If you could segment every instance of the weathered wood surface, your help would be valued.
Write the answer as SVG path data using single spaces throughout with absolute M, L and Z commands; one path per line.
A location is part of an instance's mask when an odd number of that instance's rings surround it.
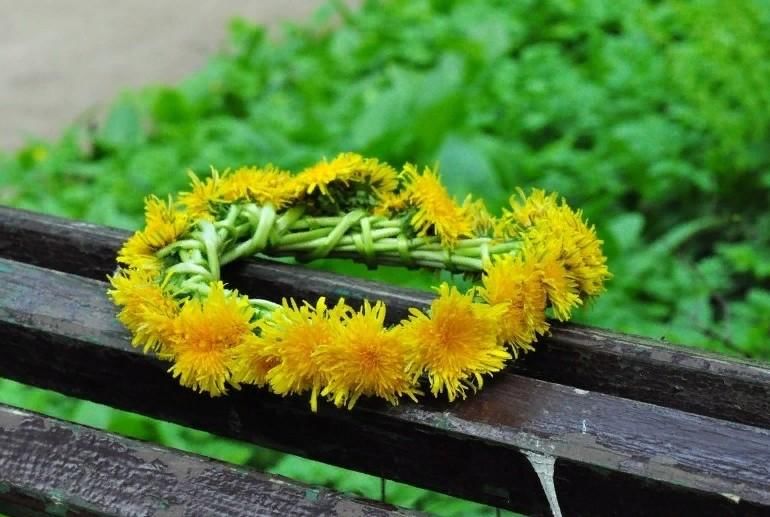
M 166 373 L 167 365 L 130 348 L 127 334 L 114 318 L 115 310 L 104 294 L 105 283 L 5 260 L 0 263 L 0 376 L 239 439 L 264 445 L 505 508 L 536 514 L 548 514 L 546 498 L 522 450 L 556 458 L 555 481 L 559 500 L 567 515 L 660 514 L 741 515 L 770 515 L 770 430 L 539 380 L 508 372 L 496 376 L 480 393 L 463 402 L 450 405 L 442 403 L 404 404 L 395 408 L 369 401 L 350 412 L 323 405 L 316 416 L 308 411 L 307 401 L 299 397 L 281 398 L 257 389 L 246 389 L 215 400 L 182 388 Z
M 292 516 L 340 515 L 381 517 L 415 514 L 383 504 L 347 497 L 328 489 L 308 486 L 277 476 L 272 476 L 209 459 L 121 437 L 113 434 L 0 405 L 0 511 L 12 515 L 24 514 L 89 515 L 205 515 L 252 516 L 257 515 Z
M 537 352 L 514 364 L 510 369 L 528 377 L 629 398 L 745 424 L 770 427 L 770 369 L 750 362 L 733 360 L 663 343 L 571 324 L 554 323 L 552 335 L 539 341 Z M 115 269 L 115 255 L 128 232 L 29 212 L 0 207 L 0 257 L 101 280 Z M 429 293 L 393 287 L 266 260 L 258 260 L 250 263 L 237 264 L 226 271 L 228 280 L 248 294 L 277 300 L 286 295 L 310 299 L 323 295 L 330 297 L 343 296 L 353 304 L 365 298 L 387 301 L 390 318 L 402 318 L 408 307 L 427 305 L 433 296 Z

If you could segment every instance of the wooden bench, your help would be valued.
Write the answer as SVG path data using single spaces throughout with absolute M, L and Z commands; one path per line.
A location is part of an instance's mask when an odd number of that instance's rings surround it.
M 539 349 L 494 378 L 481 392 L 457 404 L 433 401 L 394 407 L 362 400 L 352 412 L 324 404 L 312 415 L 302 397 L 281 398 L 257 389 L 246 389 L 215 400 L 180 387 L 166 372 L 167 365 L 132 348 L 105 294 L 105 276 L 113 271 L 115 253 L 127 235 L 123 231 L 0 207 L 0 376 L 172 422 L 526 514 L 549 515 L 556 498 L 564 515 L 770 515 L 770 369 L 764 366 L 572 324 L 554 324 L 552 335 L 538 344 Z M 4 407 L 0 411 L 0 504 L 42 510 L 54 499 L 76 512 L 152 514 L 176 505 L 194 515 L 225 509 L 227 514 L 294 513 L 333 512 L 343 503 L 364 514 L 400 511 L 326 492 L 311 509 L 299 484 L 266 476 Z M 340 296 L 355 304 L 365 298 L 386 300 L 392 318 L 403 317 L 408 306 L 426 306 L 431 295 L 265 260 L 232 266 L 226 279 L 250 295 L 276 300 L 286 295 L 309 299 Z M 67 474 L 83 469 L 115 474 L 127 460 L 170 466 L 195 464 L 233 482 L 165 485 L 162 497 L 152 488 L 122 498 L 116 483 L 101 483 L 96 473 L 73 485 Z M 153 487 L 165 483 L 161 475 L 147 478 Z M 114 451 L 130 451 L 131 460 L 121 459 Z M 33 462 L 34 470 L 23 469 L 24 462 Z

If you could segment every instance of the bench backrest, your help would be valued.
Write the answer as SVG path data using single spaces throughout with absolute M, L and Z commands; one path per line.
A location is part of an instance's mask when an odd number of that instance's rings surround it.
M 481 392 L 458 404 L 431 402 L 390 407 L 364 401 L 351 412 L 324 405 L 313 415 L 302 398 L 281 398 L 258 389 L 246 389 L 215 400 L 177 386 L 162 363 L 130 347 L 128 335 L 115 319 L 115 309 L 105 296 L 104 276 L 113 271 L 115 254 L 126 232 L 0 207 L 0 376 L 173 422 L 528 514 L 549 514 L 549 481 L 565 514 L 659 514 L 684 513 L 718 515 L 770 514 L 770 370 L 763 365 L 717 357 L 683 348 L 579 326 L 554 323 L 552 335 L 538 344 L 538 350 L 493 379 Z M 431 295 L 269 261 L 256 261 L 227 270 L 228 279 L 247 294 L 277 300 L 286 295 L 304 298 L 344 296 L 352 304 L 365 298 L 385 300 L 393 318 L 402 317 L 407 307 L 427 305 Z

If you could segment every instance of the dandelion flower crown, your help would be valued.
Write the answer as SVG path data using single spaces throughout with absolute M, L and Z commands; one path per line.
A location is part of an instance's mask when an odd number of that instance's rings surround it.
M 528 196 L 520 189 L 499 218 L 489 214 L 482 201 L 469 198 L 460 206 L 448 194 L 435 171 L 406 164 L 400 173 L 386 163 L 346 152 L 295 174 L 272 167 L 239 169 L 201 179 L 191 174 L 190 190 L 166 201 L 150 196 L 146 201 L 146 227 L 127 240 L 117 258 L 122 267 L 111 279 L 110 297 L 121 308 L 117 318 L 133 333 L 132 344 L 171 362 L 170 372 L 182 385 L 215 397 L 243 384 L 265 386 L 278 395 L 309 393 L 311 409 L 316 412 L 319 397 L 351 409 L 361 396 L 377 396 L 395 405 L 404 395 L 416 401 L 423 383 L 435 397 L 445 393 L 450 402 L 482 387 L 484 376 L 500 371 L 510 359 L 531 350 L 537 337 L 548 332 L 547 310 L 560 320 L 569 319 L 572 309 L 599 293 L 610 276 L 595 229 L 554 194 L 533 190 Z M 349 258 L 374 266 L 388 264 L 464 273 L 477 283 L 465 293 L 444 282 L 427 312 L 415 308 L 396 326 L 385 325 L 386 306 L 379 301 L 354 309 L 343 302 L 284 300 L 282 304 L 247 297 L 219 280 L 222 266 L 258 254 L 276 257 L 294 256 L 303 262 L 326 257 Z

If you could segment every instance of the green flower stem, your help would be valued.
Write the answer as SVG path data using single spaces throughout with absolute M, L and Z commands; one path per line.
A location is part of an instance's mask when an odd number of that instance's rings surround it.
M 173 242 L 156 252 L 156 256 L 160 258 L 164 258 L 180 250 L 204 249 L 204 244 L 198 240 L 190 238 Z
M 403 257 L 396 255 L 378 255 L 376 261 L 377 265 L 388 266 L 398 266 L 411 268 L 420 267 L 439 270 L 446 268 L 446 264 L 443 260 L 432 260 L 425 258 L 418 259 L 413 257 L 411 262 L 405 261 Z M 366 262 L 360 253 L 354 252 L 339 252 L 329 256 L 330 258 L 347 259 L 359 262 Z M 479 270 L 475 268 L 458 267 L 453 269 L 459 272 L 478 272 Z M 295 257 L 300 262 L 309 262 L 313 260 L 301 255 Z
M 463 257 L 447 252 L 442 255 L 438 252 L 424 251 L 413 251 L 413 255 L 416 261 L 424 260 L 429 261 L 441 261 L 446 267 L 446 269 L 453 269 L 453 266 L 463 270 L 474 271 L 481 271 L 483 268 L 483 264 L 480 258 Z
M 231 205 L 228 211 L 226 218 L 218 223 L 215 223 L 215 227 L 218 224 L 225 228 L 231 228 L 240 214 L 240 209 L 239 205 Z
M 210 289 L 207 284 L 205 280 L 197 276 L 188 279 L 180 285 L 180 291 L 186 294 L 199 294 L 203 296 L 208 296 Z
M 220 267 L 218 251 L 220 239 L 216 229 L 212 223 L 206 220 L 200 220 L 198 223 L 201 229 L 201 236 L 204 243 L 209 270 L 213 279 L 218 280 L 220 277 Z
M 208 293 L 209 289 L 207 283 L 207 279 L 200 275 L 192 275 L 183 281 L 179 286 L 179 290 L 182 292 L 191 291 L 195 291 Z
M 176 255 L 180 262 L 167 269 L 166 282 L 174 275 L 188 276 L 175 282 L 182 292 L 205 293 L 209 281 L 219 279 L 221 266 L 260 253 L 270 256 L 291 256 L 303 262 L 326 257 L 355 260 L 371 266 L 388 265 L 442 269 L 458 272 L 479 274 L 494 255 L 517 251 L 521 245 L 519 241 L 502 242 L 486 237 L 459 240 L 452 249 L 447 249 L 436 236 L 408 237 L 408 216 L 390 219 L 382 216 L 373 216 L 360 209 L 338 216 L 330 217 L 307 216 L 303 206 L 295 206 L 278 213 L 273 205 L 249 203 L 230 205 L 223 219 L 215 221 L 200 220 L 197 224 L 199 229 L 189 236 L 160 250 L 158 256 L 166 258 Z M 277 305 L 269 301 L 251 300 L 252 305 L 263 312 L 273 311 Z
M 271 248 L 271 250 L 280 253 L 284 252 L 303 251 L 311 251 L 327 243 L 328 239 L 326 238 L 332 232 L 324 229 L 319 231 L 323 231 L 322 237 L 311 240 L 304 240 L 297 238 L 293 238 L 298 234 L 290 234 L 279 240 L 279 244 Z M 351 248 L 347 251 L 354 251 L 358 249 L 356 242 L 356 237 L 360 234 L 354 234 L 340 238 L 337 246 L 334 247 L 334 252 L 343 248 Z M 398 235 L 402 232 L 396 228 L 386 228 L 378 230 L 371 231 L 372 238 L 377 241 L 384 238 Z M 377 244 L 373 244 L 373 248 L 377 250 Z
M 191 274 L 200 275 L 210 280 L 212 279 L 211 274 L 206 268 L 200 265 L 187 262 L 181 262 L 165 270 L 166 276 L 166 281 L 172 276 L 176 274 Z
M 433 269 L 446 269 L 458 272 L 480 273 L 483 269 L 483 261 L 479 258 L 463 257 L 451 254 L 442 254 L 435 252 L 425 252 L 411 251 L 412 263 L 405 263 L 404 258 L 398 254 L 377 255 L 376 261 L 378 265 L 411 266 L 418 266 Z M 330 254 L 328 258 L 336 258 L 349 259 L 360 262 L 365 261 L 361 254 L 356 252 L 335 252 L 334 254 Z M 296 258 L 301 261 L 309 261 L 313 259 L 301 255 Z
M 461 246 L 459 245 L 452 250 L 452 254 L 471 257 L 476 257 L 480 256 L 480 249 L 485 243 L 488 247 L 489 254 L 499 254 L 518 250 L 522 244 L 517 241 L 506 243 L 494 244 L 495 240 L 487 239 L 483 242 L 472 246 Z M 400 243 L 398 239 L 392 238 L 383 238 L 377 240 L 374 249 L 378 254 L 396 252 L 399 250 Z M 409 242 L 410 248 L 421 251 L 430 251 L 443 252 L 443 248 L 438 245 L 421 244 L 414 239 Z M 342 241 L 342 245 L 335 247 L 335 251 L 349 252 L 356 251 L 355 245 Z M 282 247 L 277 250 L 282 251 L 287 248 Z
M 250 256 L 264 249 L 276 218 L 276 212 L 272 205 L 268 204 L 263 206 L 259 212 L 259 217 L 256 223 L 256 228 L 251 238 L 246 241 L 241 243 L 232 250 L 222 255 L 221 263 L 224 265 L 242 257 Z M 254 212 L 250 211 L 246 214 L 254 215 Z
M 316 217 L 308 216 L 296 221 L 291 227 L 292 230 L 305 229 L 310 229 L 324 227 L 335 227 L 343 220 L 345 216 L 324 217 Z M 402 227 L 404 223 L 403 219 L 389 219 L 375 215 L 372 219 L 372 226 L 379 228 L 398 228 Z
M 327 237 L 324 242 L 310 253 L 310 258 L 322 258 L 326 257 L 336 244 L 353 225 L 360 221 L 367 214 L 362 210 L 353 210 L 344 216 L 337 226 L 334 229 Z
M 255 248 L 250 254 L 264 248 L 267 244 L 269 236 L 276 218 L 276 213 L 275 209 L 271 204 L 263 205 L 260 215 L 259 223 L 252 239 L 254 243 Z
M 267 300 L 254 298 L 250 298 L 249 301 L 252 306 L 263 310 L 271 312 L 276 309 L 281 307 L 281 305 Z
M 302 218 L 305 213 L 305 208 L 302 206 L 295 206 L 288 209 L 281 214 L 276 221 L 274 232 L 275 236 L 282 236 L 292 228 L 297 222 L 302 220 Z
M 334 227 L 327 227 L 308 231 L 292 233 L 284 236 L 280 239 L 280 243 L 276 248 L 290 248 L 294 245 L 306 249 L 310 247 L 314 249 L 318 244 L 325 242 L 325 238 L 333 231 Z

